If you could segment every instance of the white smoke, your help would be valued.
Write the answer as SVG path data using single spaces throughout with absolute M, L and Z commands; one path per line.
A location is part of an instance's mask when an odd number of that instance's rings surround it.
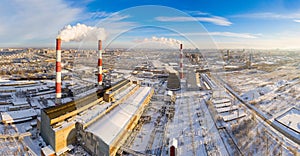
M 182 41 L 172 38 L 160 37 L 153 36 L 152 38 L 145 38 L 142 40 L 136 40 L 136 42 L 158 42 L 160 43 L 174 46 L 182 43 Z
M 75 26 L 68 25 L 63 28 L 59 33 L 58 37 L 60 37 L 64 42 L 74 41 L 78 42 L 84 40 L 104 40 L 106 37 L 105 29 L 96 27 L 88 26 L 84 24 L 77 23 Z

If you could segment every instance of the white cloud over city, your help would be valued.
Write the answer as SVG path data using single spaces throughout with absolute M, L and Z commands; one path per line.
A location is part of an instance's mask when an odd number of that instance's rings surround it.
M 12 45 L 21 43 L 36 39 L 44 40 L 50 37 L 55 37 L 60 29 L 64 26 L 77 20 L 79 16 L 83 11 L 83 9 L 79 8 L 70 7 L 65 1 L 61 0 L 42 1 L 38 0 L 28 0 L 24 1 L 12 0 L 2 0 L 0 3 L 0 21 L 1 25 L 0 29 L 0 33 L 2 45 Z

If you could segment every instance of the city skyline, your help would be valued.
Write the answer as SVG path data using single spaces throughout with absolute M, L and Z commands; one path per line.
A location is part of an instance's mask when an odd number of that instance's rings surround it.
M 68 25 L 74 26 L 78 23 L 93 27 L 104 27 L 107 35 L 107 39 L 114 40 L 109 38 L 125 30 L 122 35 L 114 46 L 119 47 L 134 46 L 142 41 L 157 38 L 171 38 L 176 40 L 180 40 L 184 37 L 197 44 L 201 48 L 244 48 L 275 49 L 300 48 L 298 41 L 300 29 L 300 2 L 294 1 L 261 1 L 257 0 L 249 2 L 233 1 L 220 2 L 216 1 L 200 1 L 196 2 L 188 1 L 182 3 L 167 0 L 162 2 L 158 1 L 145 2 L 141 1 L 119 2 L 94 1 L 88 0 L 80 2 L 69 0 L 55 0 L 50 2 L 30 0 L 28 1 L 2 1 L 0 14 L 1 12 L 0 20 L 2 24 L 0 27 L 1 42 L 0 47 L 54 47 L 54 40 L 61 29 Z M 159 7 L 154 12 L 139 10 L 140 5 L 150 5 L 141 7 Z M 65 43 L 67 47 L 79 47 L 77 42 Z M 160 31 L 159 36 L 152 32 Z M 101 23 L 105 20 L 106 24 Z

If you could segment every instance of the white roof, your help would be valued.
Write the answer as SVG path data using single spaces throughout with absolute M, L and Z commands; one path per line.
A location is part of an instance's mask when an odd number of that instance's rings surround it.
M 227 111 L 234 110 L 238 109 L 238 106 L 232 105 L 234 106 L 231 106 L 219 108 L 216 109 L 218 113 L 227 112 Z
M 217 108 L 225 107 L 228 107 L 232 105 L 231 102 L 229 102 L 225 103 L 215 104 L 213 105 Z
M 42 150 L 43 154 L 48 155 L 56 154 L 55 153 L 55 152 L 50 145 L 43 147 Z
M 12 101 L 13 105 L 27 105 L 28 103 L 24 97 L 23 99 L 19 99 L 16 101 Z
M 226 115 L 224 115 L 222 116 L 224 121 L 226 122 L 229 121 L 233 120 L 246 116 L 246 113 L 240 111 L 238 109 L 236 112 L 235 110 L 232 114 Z M 239 112 L 238 114 L 238 110 Z
M 161 61 L 157 60 L 152 60 L 152 63 L 155 68 L 162 68 L 163 67 L 163 63 Z
M 165 66 L 166 71 L 168 71 L 170 73 L 177 73 L 177 71 L 171 66 Z
M 33 109 L 25 109 L 27 110 L 11 111 L 5 112 L 1 112 L 1 117 L 3 122 L 4 121 L 8 123 L 10 123 L 18 121 L 19 119 L 23 119 L 27 118 L 31 119 L 31 117 L 37 116 L 37 114 L 35 110 Z
M 169 90 L 168 89 L 167 94 L 168 96 L 172 96 L 173 94 L 173 92 Z
M 178 63 L 174 62 L 170 62 L 169 65 L 172 66 L 178 66 Z
M 151 88 L 149 87 L 140 87 L 137 91 L 124 102 L 119 105 L 106 115 L 91 125 L 86 129 L 86 131 L 90 132 L 97 136 L 101 139 L 108 145 L 110 145 L 119 134 L 119 133 L 123 131 L 124 128 L 128 123 L 138 109 L 141 105 L 144 100 L 144 99 L 150 92 Z
M 82 112 L 81 111 L 81 115 L 77 116 L 76 117 L 77 120 L 83 122 L 81 123 L 86 123 L 93 119 L 94 118 L 101 113 L 105 111 L 107 107 L 110 107 L 108 106 L 112 104 L 110 103 L 104 103 L 100 105 L 96 105 L 89 109 Z
M 230 99 L 226 98 L 221 98 L 223 99 L 213 99 L 212 102 L 213 104 L 217 104 L 224 103 L 231 102 Z

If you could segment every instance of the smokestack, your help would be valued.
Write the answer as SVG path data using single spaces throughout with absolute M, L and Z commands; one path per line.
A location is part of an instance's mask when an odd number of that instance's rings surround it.
M 61 86 L 61 40 L 62 39 L 58 38 L 56 40 L 56 105 L 57 105 L 61 104 L 61 100 L 62 94 L 61 89 L 62 91 Z
M 99 55 L 98 60 L 98 85 L 101 86 L 103 82 L 102 71 L 102 40 L 99 40 L 98 43 L 98 51 Z
M 183 49 L 182 51 L 183 47 L 183 45 L 181 42 L 180 47 L 180 79 L 183 79 L 184 75 L 183 74 Z

